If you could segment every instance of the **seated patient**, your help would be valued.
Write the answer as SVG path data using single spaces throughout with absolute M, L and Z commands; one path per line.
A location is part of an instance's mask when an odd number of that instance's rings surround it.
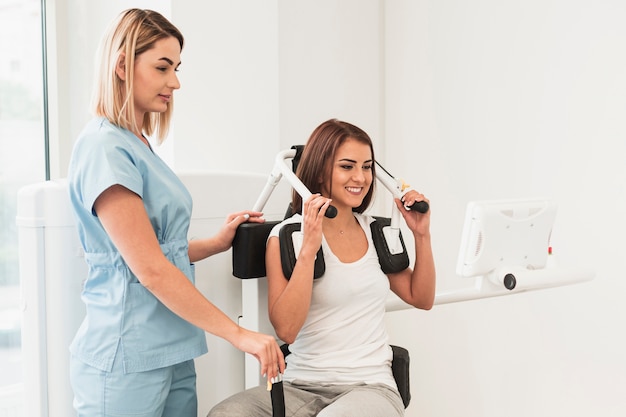
M 392 352 L 384 324 L 385 304 L 390 289 L 406 302 L 418 308 L 428 310 L 433 306 L 435 291 L 435 270 L 430 237 L 430 212 L 407 211 L 404 207 L 420 201 L 428 201 L 422 194 L 411 190 L 402 200 L 395 201 L 415 240 L 415 266 L 386 276 L 381 269 L 369 226 L 374 218 L 363 213 L 372 201 L 375 179 L 375 159 L 371 139 L 363 130 L 351 124 L 333 119 L 323 123 L 315 129 L 304 148 L 296 174 L 313 195 L 302 204 L 302 198 L 294 191 L 292 205 L 297 214 L 274 227 L 268 240 L 266 254 L 269 315 L 278 337 L 290 345 L 291 354 L 286 357 L 287 365 L 283 378 L 286 416 L 327 416 L 391 417 L 404 415 L 404 407 L 393 377 L 391 368 Z M 230 416 L 272 416 L 271 398 L 264 385 L 234 395 L 218 404 L 209 412 L 209 417 Z M 303 241 L 291 277 L 286 279 L 282 268 L 278 235 L 281 226 L 302 221 Z M 321 245 L 326 271 L 320 278 L 314 279 L 314 260 Z M 323 216 L 331 202 L 338 212 L 334 219 Z

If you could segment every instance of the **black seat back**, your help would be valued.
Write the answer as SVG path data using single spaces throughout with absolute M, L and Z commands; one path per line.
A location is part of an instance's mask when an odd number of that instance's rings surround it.
M 402 347 L 394 345 L 390 345 L 393 351 L 392 370 L 393 375 L 405 408 L 407 408 L 411 399 L 409 370 L 410 372 L 410 358 L 408 350 Z M 291 353 L 288 344 L 284 344 L 280 346 L 280 347 L 285 358 Z

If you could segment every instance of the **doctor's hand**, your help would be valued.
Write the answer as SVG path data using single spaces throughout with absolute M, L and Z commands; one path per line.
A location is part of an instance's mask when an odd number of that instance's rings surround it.
M 230 214 L 221 228 L 215 235 L 208 238 L 198 239 L 192 238 L 189 242 L 189 256 L 190 262 L 196 262 L 218 253 L 222 253 L 231 247 L 237 229 L 243 222 L 260 223 L 266 222 L 261 212 L 251 211 L 243 211 Z
M 264 334 L 248 330 L 240 327 L 237 337 L 232 343 L 238 349 L 254 356 L 259 362 L 261 366 L 261 375 L 267 376 L 268 380 L 277 377 L 279 373 L 284 373 L 285 367 L 285 362 L 283 354 L 274 337 Z
M 238 227 L 245 222 L 254 223 L 264 223 L 265 219 L 262 217 L 263 213 L 261 212 L 247 210 L 229 214 L 226 219 L 225 222 L 221 228 L 213 238 L 215 242 L 217 249 L 221 252 L 228 250 L 231 246 Z

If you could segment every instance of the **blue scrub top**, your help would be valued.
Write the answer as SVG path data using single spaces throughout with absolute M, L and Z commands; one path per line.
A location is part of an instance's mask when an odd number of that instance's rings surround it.
M 88 266 L 88 275 L 81 295 L 86 307 L 86 316 L 69 349 L 79 360 L 104 371 L 110 371 L 116 355 L 121 355 L 126 372 L 140 372 L 168 366 L 194 358 L 207 352 L 206 338 L 203 331 L 174 314 L 143 286 L 129 268 L 102 226 L 93 209 L 95 200 L 106 189 L 118 183 L 141 197 L 164 255 L 186 275 L 190 281 L 195 282 L 194 266 L 189 262 L 187 237 L 192 208 L 192 198 L 185 186 L 169 167 L 149 148 L 130 131 L 113 125 L 106 118 L 96 118 L 89 122 L 78 138 L 73 151 L 68 174 L 70 200 L 77 220 L 78 232 Z

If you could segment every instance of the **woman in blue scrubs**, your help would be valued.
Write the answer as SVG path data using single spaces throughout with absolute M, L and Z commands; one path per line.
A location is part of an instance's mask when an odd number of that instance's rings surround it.
M 284 370 L 284 360 L 274 337 L 241 328 L 200 293 L 194 285 L 194 262 L 229 249 L 237 227 L 245 221 L 263 222 L 262 213 L 249 211 L 230 214 L 219 232 L 211 238 L 187 240 L 192 206 L 191 196 L 176 175 L 153 151 L 147 137 L 154 137 L 160 142 L 166 137 L 172 113 L 173 94 L 180 86 L 177 74 L 184 39 L 179 30 L 160 14 L 150 10 L 130 9 L 123 12 L 111 25 L 102 40 L 94 101 L 95 116 L 86 126 L 76 141 L 69 168 L 69 192 L 89 270 L 82 295 L 87 314 L 71 345 L 71 380 L 75 396 L 74 405 L 79 416 L 197 416 L 196 376 L 193 359 L 207 352 L 205 331 L 225 339 L 239 349 L 255 356 L 261 362 L 261 372 L 271 378 Z

